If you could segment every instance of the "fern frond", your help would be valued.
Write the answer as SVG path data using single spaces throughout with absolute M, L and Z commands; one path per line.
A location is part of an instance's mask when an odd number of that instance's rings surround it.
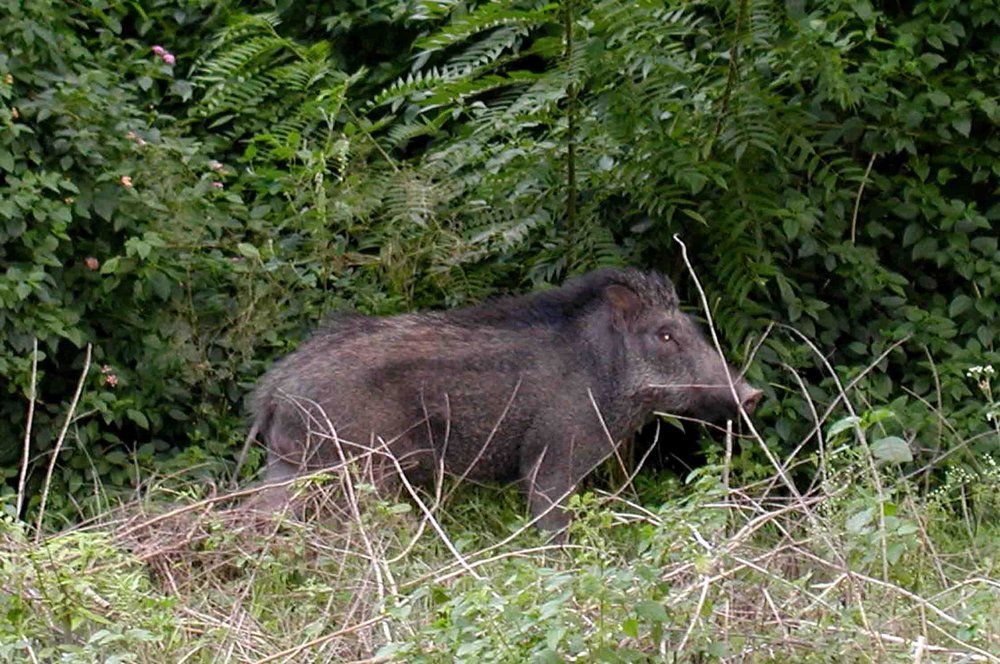
M 523 32 L 553 20 L 557 17 L 555 5 L 547 5 L 539 9 L 523 10 L 512 7 L 513 3 L 503 0 L 494 0 L 484 4 L 440 30 L 417 41 L 415 47 L 429 51 L 441 50 L 462 43 L 472 36 L 492 29 L 504 27 L 514 29 Z

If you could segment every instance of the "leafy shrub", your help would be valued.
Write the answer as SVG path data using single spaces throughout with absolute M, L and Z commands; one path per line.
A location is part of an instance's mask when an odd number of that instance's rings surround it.
M 80 506 L 94 492 L 80 491 L 81 483 L 110 490 L 135 485 L 138 467 L 149 468 L 159 453 L 175 452 L 180 441 L 203 442 L 215 457 L 227 449 L 226 435 L 240 422 L 232 408 L 243 390 L 235 382 L 252 364 L 245 317 L 253 295 L 248 293 L 252 270 L 234 252 L 249 216 L 240 198 L 224 188 L 234 169 L 215 165 L 213 151 L 206 143 L 183 135 L 174 119 L 155 110 L 158 103 L 179 93 L 178 67 L 150 50 L 152 45 L 123 38 L 120 16 L 58 3 L 5 3 L 0 60 L 2 115 L 7 130 L 0 139 L 0 216 L 5 228 L 0 253 L 4 273 L 0 279 L 0 372 L 12 379 L 5 385 L 8 397 L 30 394 L 33 339 L 38 341 L 37 408 L 31 434 L 34 455 L 51 449 L 81 367 L 83 345 L 94 344 L 94 362 L 57 481 L 53 507 L 68 509 L 71 491 Z M 19 440 L 26 426 L 24 400 L 7 398 L 0 405 L 0 439 Z M 0 464 L 15 470 L 21 446 L 3 445 Z M 41 479 L 35 472 L 30 487 Z

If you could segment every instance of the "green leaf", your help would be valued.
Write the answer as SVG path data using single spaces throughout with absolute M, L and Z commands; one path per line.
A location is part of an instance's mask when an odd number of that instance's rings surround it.
M 149 421 L 145 414 L 135 409 L 128 409 L 126 413 L 129 419 L 143 429 L 149 429 Z
M 895 436 L 889 436 L 876 441 L 872 446 L 872 454 L 879 460 L 890 463 L 905 463 L 914 460 L 909 445 L 905 440 Z
M 260 260 L 260 254 L 258 249 L 254 245 L 247 243 L 239 243 L 236 248 L 242 256 Z
M 848 429 L 856 426 L 861 423 L 861 418 L 857 416 L 849 416 L 835 422 L 828 430 L 827 436 L 832 438 L 834 436 Z
M 856 534 L 861 532 L 864 528 L 866 526 L 871 523 L 874 517 L 874 510 L 871 508 L 866 508 L 847 519 L 845 526 L 848 532 Z
M 658 602 L 650 600 L 642 600 L 636 606 L 636 614 L 650 622 L 659 623 L 665 622 L 669 617 L 663 605 Z
M 638 637 L 639 622 L 634 618 L 626 618 L 622 624 L 622 631 L 628 636 L 634 638 Z
M 172 93 L 180 97 L 182 101 L 186 101 L 190 100 L 193 94 L 193 86 L 188 80 L 179 79 L 174 81 L 170 88 Z
M 794 240 L 799 234 L 799 223 L 797 218 L 790 216 L 786 216 L 781 223 L 786 237 L 790 240 Z
M 954 298 L 949 306 L 948 311 L 949 316 L 953 318 L 959 316 L 967 311 L 972 307 L 974 302 L 973 299 L 966 295 L 962 294 Z
M 118 203 L 118 193 L 114 188 L 107 186 L 103 186 L 97 193 L 94 198 L 93 204 L 95 212 L 106 221 L 110 221 Z
M 920 56 L 920 60 L 922 61 L 932 69 L 934 69 L 946 62 L 945 58 L 937 54 L 931 53 L 926 53 Z
M 943 92 L 937 91 L 932 91 L 927 94 L 929 100 L 936 106 L 943 107 L 950 105 L 951 100 L 949 96 Z
M 100 274 L 112 274 L 116 272 L 118 268 L 121 258 L 116 256 L 107 260 L 101 265 L 100 270 Z
M 656 413 L 660 420 L 670 425 L 675 428 L 680 432 L 684 432 L 685 430 L 683 423 L 675 417 L 668 415 L 664 413 Z

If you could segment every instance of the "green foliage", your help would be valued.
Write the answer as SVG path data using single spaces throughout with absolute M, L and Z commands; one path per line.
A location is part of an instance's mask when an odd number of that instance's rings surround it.
M 117 546 L 108 533 L 68 533 L 40 545 L 31 545 L 25 526 L 5 515 L 0 520 L 0 573 L 4 590 L 0 595 L 0 659 L 13 662 L 28 658 L 39 661 L 90 662 L 94 661 L 119 662 L 142 661 L 164 648 L 176 630 L 175 602 L 156 592 L 140 562 Z
M 108 489 L 131 488 L 157 452 L 176 451 L 180 431 L 210 439 L 216 455 L 226 448 L 218 433 L 236 423 L 227 403 L 240 397 L 233 382 L 235 371 L 250 361 L 250 346 L 239 341 L 240 288 L 246 288 L 249 271 L 230 262 L 232 239 L 244 231 L 236 219 L 247 215 L 239 199 L 213 183 L 226 179 L 226 173 L 212 170 L 210 149 L 202 142 L 178 134 L 154 106 L 175 88 L 174 69 L 144 46 L 120 38 L 121 23 L 98 8 L 77 11 L 56 3 L 6 3 L 0 60 L 3 131 L 0 213 L 6 228 L 0 255 L 3 264 L 0 367 L 12 380 L 6 384 L 0 427 L 3 465 L 15 466 L 24 429 L 33 340 L 38 339 L 37 408 L 32 432 L 33 454 L 49 450 L 66 414 L 66 400 L 82 368 L 80 348 L 93 343 L 95 368 L 90 372 L 55 492 L 53 506 L 68 515 L 74 499 L 81 510 L 98 495 L 94 490 L 79 491 L 82 483 Z

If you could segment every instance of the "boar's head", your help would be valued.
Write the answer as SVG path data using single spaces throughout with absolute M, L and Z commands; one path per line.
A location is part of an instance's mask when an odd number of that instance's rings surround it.
M 671 281 L 657 273 L 628 270 L 622 272 L 619 280 L 606 286 L 603 293 L 610 315 L 610 325 L 620 353 L 621 380 L 644 408 L 716 423 L 739 418 L 738 404 L 749 414 L 754 411 L 763 394 L 742 378 L 706 339 L 693 318 L 679 310 L 677 296 Z

